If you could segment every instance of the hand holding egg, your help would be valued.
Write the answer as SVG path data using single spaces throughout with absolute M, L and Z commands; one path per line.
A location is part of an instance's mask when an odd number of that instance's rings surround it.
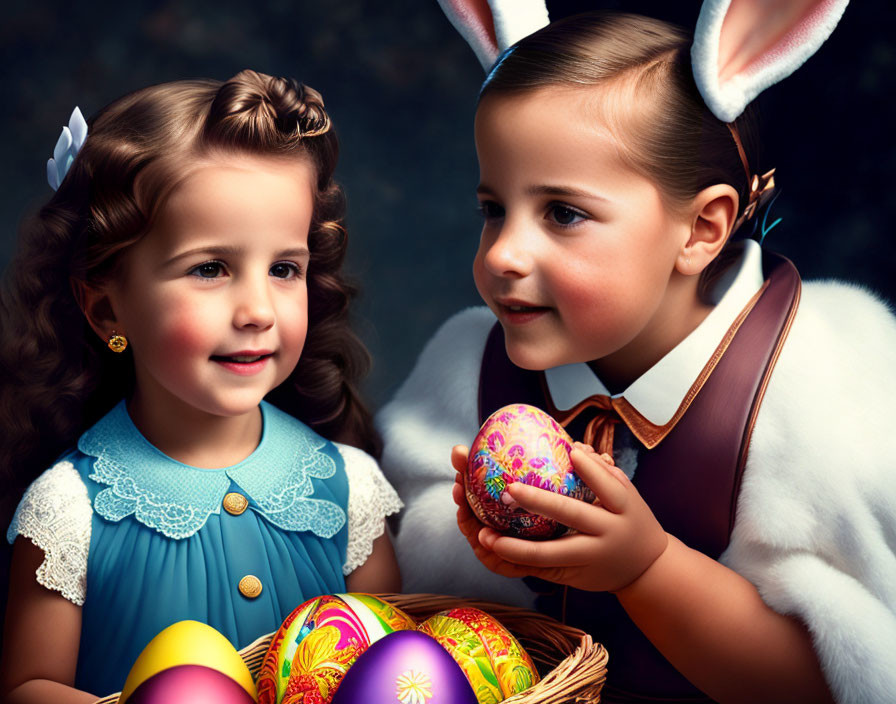
M 596 496 L 597 501 L 591 504 L 517 482 L 510 483 L 505 489 L 519 508 L 549 518 L 573 529 L 577 532 L 537 543 L 500 534 L 490 527 L 483 527 L 470 510 L 459 486 L 455 486 L 454 497 L 458 506 L 458 524 L 480 561 L 495 573 L 510 577 L 532 576 L 590 591 L 618 591 L 633 583 L 665 552 L 669 538 L 637 490 L 620 469 L 586 445 L 575 443 L 569 457 L 577 474 Z M 455 468 L 461 471 L 465 448 L 458 446 L 451 457 Z
M 473 511 L 483 523 L 503 533 L 525 538 L 542 539 L 557 537 L 568 530 L 566 526 L 550 518 L 527 511 L 516 504 L 505 490 L 512 483 L 519 482 L 588 502 L 593 501 L 594 495 L 575 473 L 569 455 L 573 441 L 563 428 L 549 415 L 536 407 L 524 404 L 513 404 L 497 410 L 483 424 L 470 449 L 465 477 L 466 496 Z

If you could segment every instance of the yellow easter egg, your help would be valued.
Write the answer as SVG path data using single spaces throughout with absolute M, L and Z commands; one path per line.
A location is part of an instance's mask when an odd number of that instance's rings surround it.
M 123 704 L 140 684 L 162 671 L 179 665 L 198 665 L 217 670 L 237 682 L 252 698 L 256 699 L 256 688 L 249 670 L 237 651 L 226 637 L 211 626 L 192 620 L 183 620 L 170 625 L 154 637 L 143 650 L 132 666 L 121 693 L 119 704 Z

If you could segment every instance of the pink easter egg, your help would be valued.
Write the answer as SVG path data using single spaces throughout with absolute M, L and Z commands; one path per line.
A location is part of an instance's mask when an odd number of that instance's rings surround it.
M 254 704 L 254 700 L 246 690 L 234 680 L 215 669 L 198 665 L 180 665 L 163 670 L 141 683 L 128 698 L 128 704 Z
M 416 628 L 416 622 L 398 608 L 372 595 L 360 593 L 342 593 L 315 597 L 298 606 L 286 619 L 274 636 L 262 663 L 257 681 L 259 704 L 329 704 L 343 677 L 358 657 L 374 642 L 395 630 Z
M 550 415 L 528 404 L 513 404 L 499 409 L 486 419 L 471 446 L 465 478 L 466 497 L 473 511 L 480 521 L 503 533 L 529 539 L 549 539 L 567 532 L 567 527 L 553 520 L 504 503 L 502 497 L 507 484 L 520 482 L 589 502 L 594 501 L 594 495 L 574 471 L 569 455 L 574 441 Z

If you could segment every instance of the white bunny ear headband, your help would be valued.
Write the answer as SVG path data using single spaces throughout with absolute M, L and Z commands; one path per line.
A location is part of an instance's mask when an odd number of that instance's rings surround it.
M 457 30 L 471 46 L 484 69 L 488 71 L 502 51 L 526 36 L 549 24 L 549 19 L 545 0 L 438 0 L 445 14 Z
M 727 124 L 738 149 L 750 189 L 748 204 L 733 229 L 752 216 L 774 189 L 774 169 L 761 176 L 752 174 L 737 128 L 733 123 L 751 101 L 767 88 L 790 75 L 812 55 L 830 35 L 844 12 L 847 0 L 706 0 L 700 10 L 691 50 L 692 68 L 696 84 L 707 106 L 716 117 Z M 449 20 L 472 47 L 486 72 L 492 67 L 500 53 L 519 40 L 547 25 L 549 20 L 544 0 L 438 0 Z
M 694 78 L 704 100 L 715 116 L 727 123 L 733 122 L 753 99 L 770 86 L 790 75 L 812 55 L 830 35 L 844 12 L 847 0 L 705 0 L 700 11 L 691 52 Z M 549 21 L 544 0 L 438 0 L 448 18 L 473 49 L 486 71 L 491 68 L 499 54 L 518 40 L 547 25 Z

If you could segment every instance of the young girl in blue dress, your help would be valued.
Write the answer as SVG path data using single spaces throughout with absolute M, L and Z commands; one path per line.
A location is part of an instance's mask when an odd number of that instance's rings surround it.
M 708 0 L 695 36 L 654 19 L 602 12 L 547 23 L 542 3 L 491 1 L 496 22 L 480 14 L 486 3 L 441 1 L 479 51 L 488 72 L 474 117 L 484 223 L 472 273 L 486 307 L 466 310 L 448 320 L 429 342 L 406 382 L 378 417 L 385 443 L 383 467 L 407 506 L 400 518 L 395 550 L 411 591 L 437 591 L 533 606 L 588 632 L 608 647 L 607 702 L 889 701 L 896 690 L 896 320 L 884 303 L 857 287 L 834 282 L 800 282 L 794 266 L 745 237 L 757 223 L 757 240 L 773 221 L 754 214 L 773 186 L 772 174 L 758 168 L 755 114 L 746 106 L 762 87 L 783 77 L 820 45 L 846 4 L 802 1 L 756 3 Z M 576 532 L 543 543 L 499 535 L 472 516 L 460 477 L 482 418 L 506 403 L 533 402 L 567 425 L 574 439 L 582 442 L 570 455 L 581 477 L 596 492 L 594 506 L 519 483 L 508 484 L 503 501 L 558 520 Z M 544 22 L 507 28 L 516 19 L 541 5 Z M 499 56 L 492 42 L 517 42 Z
M 366 367 L 366 352 L 347 326 L 352 289 L 340 273 L 347 243 L 342 192 L 332 178 L 337 156 L 337 140 L 319 93 L 294 81 L 245 71 L 226 81 L 180 81 L 146 88 L 113 102 L 86 125 L 77 109 L 47 169 L 56 194 L 26 227 L 3 299 L 2 464 L 5 482 L 21 497 L 7 534 L 13 549 L 2 668 L 4 702 L 87 702 L 120 689 L 131 665 L 148 641 L 170 623 L 190 618 L 215 626 L 237 649 L 274 630 L 298 603 L 318 594 L 343 591 L 395 591 L 401 584 L 383 519 L 401 504 L 378 468 L 379 439 L 355 386 Z

